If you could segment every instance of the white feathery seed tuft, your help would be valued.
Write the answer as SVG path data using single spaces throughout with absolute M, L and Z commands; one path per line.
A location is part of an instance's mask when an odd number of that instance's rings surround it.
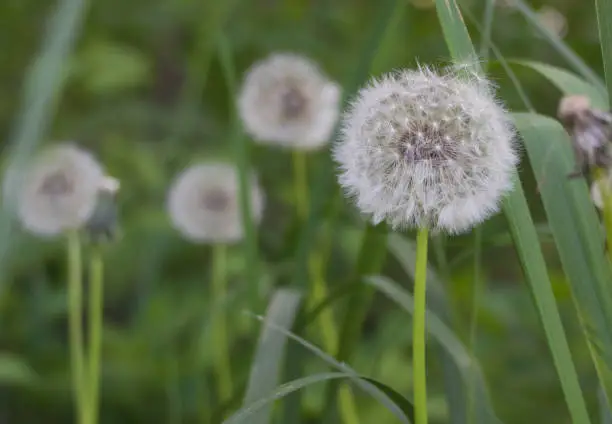
M 339 85 L 329 80 L 314 62 L 307 58 L 292 53 L 276 53 L 255 64 L 247 71 L 238 100 L 238 108 L 246 129 L 255 140 L 263 144 L 275 144 L 294 149 L 313 150 L 323 147 L 328 141 L 339 116 L 341 91 Z
M 100 187 L 104 179 L 104 172 L 101 166 L 91 154 L 71 143 L 61 143 L 45 149 L 37 155 L 33 159 L 24 169 L 9 169 L 4 181 L 3 191 L 5 203 L 15 211 L 24 228 L 34 234 L 41 236 L 55 236 L 67 230 L 79 228 L 84 225 L 94 212 Z
M 203 243 L 227 243 L 239 241 L 243 236 L 244 229 L 242 225 L 239 196 L 239 180 L 234 166 L 223 163 L 206 163 L 193 166 L 188 168 L 178 175 L 169 192 L 167 206 L 171 220 L 176 229 L 182 233 L 184 237 L 194 242 Z M 255 223 L 259 223 L 262 217 L 264 204 L 264 195 L 257 182 L 255 177 L 251 176 L 249 184 L 252 218 Z
M 385 221 L 394 228 L 416 228 L 426 226 L 435 231 L 444 231 L 452 234 L 465 232 L 498 210 L 501 197 L 512 188 L 512 173 L 518 161 L 515 145 L 513 128 L 502 106 L 495 100 L 490 83 L 484 78 L 462 67 L 438 73 L 426 68 L 396 72 L 373 81 L 359 92 L 344 117 L 342 136 L 334 147 L 334 156 L 340 167 L 339 181 L 349 196 L 354 198 L 359 209 L 371 217 L 374 223 Z

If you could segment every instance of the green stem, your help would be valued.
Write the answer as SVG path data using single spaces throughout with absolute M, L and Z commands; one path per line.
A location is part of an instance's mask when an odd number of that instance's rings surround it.
M 292 155 L 293 160 L 294 182 L 294 187 L 297 215 L 301 222 L 302 221 L 306 220 L 308 216 L 309 203 L 307 167 L 307 157 L 305 153 L 299 150 L 293 150 Z
M 103 262 L 102 255 L 98 247 L 94 247 L 91 253 L 90 262 L 90 269 L 89 312 L 89 384 L 90 406 L 90 417 L 89 424 L 97 424 L 99 417 L 99 387 L 101 363 L 101 347 L 103 324 Z
M 216 365 L 218 392 L 220 398 L 222 402 L 231 399 L 233 389 L 230 358 L 229 357 L 226 321 L 224 308 L 219 308 L 217 313 L 215 334 L 216 338 L 214 345 L 216 353 Z M 212 297 L 215 302 L 224 302 L 227 296 L 227 282 L 226 265 L 227 249 L 226 245 L 218 244 L 213 247 L 213 253 L 212 268 L 213 272 L 212 279 Z
M 426 301 L 426 282 L 428 230 L 425 226 L 418 231 L 417 238 L 416 262 L 414 288 L 414 306 L 413 329 L 413 390 L 415 413 L 415 424 L 427 424 L 427 405 L 426 382 L 426 335 L 425 331 Z
M 82 269 L 81 246 L 78 231 L 73 231 L 68 234 L 67 245 L 68 253 L 68 280 L 69 330 L 70 359 L 72 371 L 72 381 L 76 415 L 79 423 L 84 424 L 87 422 L 87 391 L 85 377 L 85 371 L 83 341 L 82 314 L 83 299 L 82 298 Z
M 606 237 L 607 254 L 610 262 L 612 263 L 612 248 L 610 248 L 612 241 L 612 196 L 610 196 L 608 182 L 610 178 L 606 175 L 606 171 L 601 169 L 595 169 L 593 175 L 593 180 L 598 186 L 599 191 L 601 195 L 603 210 L 603 220 L 605 229 Z
M 482 247 L 482 231 L 481 227 L 477 227 L 474 232 L 474 269 L 472 299 L 472 306 L 469 331 L 469 345 L 472 357 L 476 357 L 475 347 L 476 343 L 480 297 L 482 289 L 481 267 Z M 474 398 L 476 379 L 474 374 L 470 380 L 469 397 L 468 422 L 473 422 L 474 406 L 475 399 Z

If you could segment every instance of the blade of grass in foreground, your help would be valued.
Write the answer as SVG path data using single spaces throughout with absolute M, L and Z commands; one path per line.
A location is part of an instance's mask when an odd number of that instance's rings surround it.
M 612 94 L 612 1 L 608 0 L 595 0 L 596 5 L 598 25 L 601 45 L 607 91 Z
M 589 423 L 589 417 L 558 310 L 537 235 L 518 176 L 515 175 L 516 181 L 515 188 L 505 199 L 503 206 L 504 213 L 508 221 L 519 257 L 541 319 L 573 423 Z M 455 0 L 436 0 L 436 7 L 446 42 L 452 57 L 456 61 L 474 61 L 475 51 Z
M 282 363 L 287 339 L 285 335 L 264 326 L 261 333 L 255 355 L 251 365 L 251 369 L 243 404 L 247 407 L 268 393 L 272 393 L 279 383 L 279 375 L 282 368 Z M 291 328 L 300 305 L 300 293 L 290 289 L 278 289 L 273 295 L 268 307 L 265 320 L 277 323 L 282 328 L 287 329 Z M 268 403 L 260 408 L 257 412 L 252 414 L 249 419 L 249 424 L 266 424 L 271 422 L 272 414 L 272 405 Z
M 235 164 L 239 179 L 239 195 L 242 223 L 245 235 L 244 239 L 246 260 L 245 267 L 245 275 L 247 283 L 251 290 L 250 299 L 258 299 L 260 295 L 259 286 L 258 253 L 257 235 L 252 217 L 249 186 L 250 162 L 250 146 L 243 132 L 240 120 L 237 114 L 235 103 L 237 92 L 237 84 L 236 71 L 229 42 L 224 35 L 219 35 L 218 44 L 218 53 L 227 87 L 230 106 L 229 112 L 231 129 L 230 141 L 233 143 L 236 163 Z
M 264 325 L 283 334 L 294 341 L 338 371 L 352 375 L 351 383 L 363 390 L 377 400 L 391 413 L 403 423 L 410 423 L 409 417 L 411 410 L 406 411 L 401 407 L 409 401 L 404 399 L 399 406 L 385 393 L 393 390 L 380 390 L 377 386 L 385 385 L 379 381 L 376 386 L 362 380 L 357 372 L 346 364 L 338 361 L 328 354 L 324 352 L 318 347 L 293 333 L 269 321 L 263 321 L 262 317 L 257 316 L 258 319 L 262 320 Z
M 489 402 L 482 372 L 460 340 L 446 324 L 434 313 L 428 310 L 426 314 L 427 320 L 427 330 L 450 356 L 457 367 L 466 386 L 475 381 L 475 398 L 481 400 L 477 402 L 484 406 Z M 377 289 L 412 315 L 413 311 L 413 298 L 406 290 L 390 279 L 380 276 L 372 276 L 363 280 L 368 284 Z M 476 415 L 476 422 L 501 424 L 493 410 L 485 407 L 476 409 L 483 415 Z
M 85 0 L 59 0 L 56 7 L 49 16 L 39 53 L 31 65 L 25 78 L 20 110 L 15 127 L 8 143 L 10 151 L 7 159 L 10 167 L 17 169 L 21 169 L 44 135 L 56 109 L 57 101 L 62 89 L 66 73 L 65 67 L 69 60 L 76 38 L 80 31 L 89 2 Z M 11 242 L 13 225 L 11 205 L 4 204 L 0 213 L 0 270 L 4 269 L 4 264 Z M 0 286 L 0 294 L 4 287 Z
M 607 282 L 612 281 L 606 261 L 601 236 L 597 236 L 598 222 L 593 206 L 588 199 L 588 189 L 583 180 L 568 180 L 567 175 L 573 170 L 573 161 L 569 138 L 562 126 L 556 121 L 539 114 L 513 114 L 517 128 L 521 132 L 532 167 L 536 171 L 536 177 L 549 223 L 564 270 L 568 278 L 576 304 L 576 308 L 603 388 L 608 400 L 612 392 L 612 290 Z M 601 240 L 591 246 L 587 245 L 586 240 Z

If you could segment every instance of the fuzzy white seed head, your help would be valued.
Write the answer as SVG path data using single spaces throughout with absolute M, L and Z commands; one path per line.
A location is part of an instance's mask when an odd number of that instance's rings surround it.
M 23 169 L 10 169 L 4 181 L 4 202 L 14 210 L 25 229 L 39 236 L 53 236 L 70 229 L 75 229 L 83 226 L 93 213 L 96 205 L 99 190 L 104 178 L 104 173 L 102 167 L 91 154 L 70 143 L 63 143 L 45 149 L 40 153 Z
M 449 70 L 439 74 L 428 69 L 410 70 L 389 74 L 361 89 L 344 118 L 342 137 L 334 147 L 334 156 L 340 167 L 339 181 L 349 196 L 354 198 L 359 209 L 364 213 L 370 215 L 375 223 L 386 221 L 394 228 L 411 228 L 427 226 L 433 230 L 454 233 L 464 232 L 497 211 L 501 196 L 512 188 L 512 172 L 518 161 L 514 143 L 514 132 L 503 108 L 497 103 L 487 80 L 462 68 L 459 72 Z
M 167 206 L 172 223 L 186 238 L 194 242 L 203 243 L 229 243 L 239 241 L 243 236 L 243 231 L 239 195 L 239 183 L 238 176 L 233 166 L 225 163 L 199 164 L 188 168 L 178 175 L 168 195 Z M 264 204 L 264 196 L 254 176 L 251 176 L 249 184 L 252 218 L 255 223 L 259 223 L 262 217 Z
M 330 137 L 339 115 L 340 91 L 338 84 L 329 80 L 314 62 L 299 55 L 287 53 L 278 53 L 254 64 L 247 72 L 238 100 L 239 112 L 247 130 L 259 143 L 279 145 L 294 149 L 312 150 L 324 146 Z

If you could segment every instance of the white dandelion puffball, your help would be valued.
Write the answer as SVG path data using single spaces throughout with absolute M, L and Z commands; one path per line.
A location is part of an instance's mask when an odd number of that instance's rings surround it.
M 602 188 L 605 190 L 607 202 L 608 201 L 612 200 L 612 199 L 609 199 L 612 194 L 612 174 L 606 171 L 606 175 L 597 179 L 591 183 L 591 197 L 594 204 L 599 210 L 604 210 L 604 199 L 602 195 Z
M 4 181 L 4 200 L 16 213 L 24 228 L 30 232 L 42 236 L 55 236 L 67 230 L 82 227 L 94 212 L 100 186 L 104 178 L 104 171 L 93 155 L 71 143 L 62 143 L 42 150 L 23 170 L 10 169 Z
M 418 228 L 426 226 L 435 231 L 445 231 L 452 234 L 466 231 L 498 210 L 501 196 L 512 188 L 512 173 L 518 160 L 515 148 L 513 128 L 504 110 L 495 100 L 489 82 L 463 67 L 460 72 L 450 69 L 440 74 L 428 69 L 410 70 L 389 74 L 361 89 L 344 117 L 342 136 L 334 147 L 334 156 L 340 167 L 339 181 L 348 195 L 354 198 L 359 209 L 370 216 L 375 223 L 385 221 L 395 228 Z
M 320 148 L 327 143 L 339 116 L 341 90 L 337 84 L 327 79 L 314 62 L 299 55 L 287 53 L 277 53 L 253 65 L 247 72 L 238 100 L 239 112 L 246 129 L 256 141 L 265 144 L 276 144 L 291 148 L 309 150 Z
M 173 225 L 189 240 L 201 243 L 225 243 L 239 241 L 243 236 L 243 230 L 239 194 L 239 179 L 234 166 L 222 163 L 213 163 L 196 165 L 186 169 L 177 177 L 169 193 L 167 207 Z M 254 176 L 250 177 L 249 184 L 252 218 L 255 223 L 259 223 L 262 217 L 264 202 L 263 194 Z

